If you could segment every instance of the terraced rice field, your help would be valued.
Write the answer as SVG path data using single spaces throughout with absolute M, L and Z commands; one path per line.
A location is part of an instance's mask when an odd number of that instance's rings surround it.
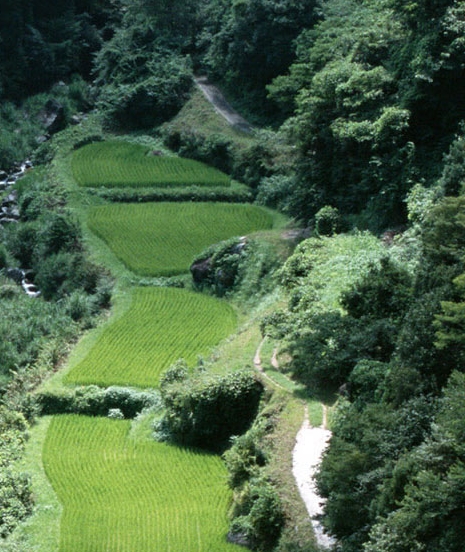
M 209 245 L 231 237 L 244 235 L 258 230 L 271 228 L 273 224 L 272 217 L 266 210 L 253 205 L 218 203 L 163 203 L 127 204 L 110 204 L 97 207 L 90 210 L 88 221 L 89 228 L 107 243 L 116 256 L 131 270 L 142 276 L 169 276 L 187 272 L 193 258 Z
M 134 441 L 129 436 L 130 422 L 70 415 L 55 417 L 51 422 L 43 452 L 44 465 L 48 476 L 64 508 L 61 524 L 61 539 L 59 552 L 229 552 L 240 551 L 239 547 L 226 542 L 227 524 L 226 515 L 230 494 L 225 483 L 226 469 L 218 456 L 150 441 Z
M 65 382 L 73 384 L 124 385 L 143 387 L 158 387 L 160 374 L 181 356 L 191 365 L 197 361 L 199 355 L 205 355 L 222 339 L 234 332 L 236 328 L 236 316 L 231 306 L 224 301 L 185 290 L 172 288 L 152 288 L 144 287 L 134 289 L 131 306 L 125 314 L 114 322 L 110 320 L 100 337 L 84 359 L 69 372 L 65 378 Z
M 111 188 L 132 187 L 182 187 L 186 186 L 219 187 L 228 187 L 231 183 L 230 178 L 220 171 L 197 161 L 178 157 L 153 155 L 149 148 L 141 145 L 118 141 L 108 141 L 89 144 L 77 150 L 74 154 L 72 160 L 72 169 L 74 178 L 81 187 L 107 187 Z

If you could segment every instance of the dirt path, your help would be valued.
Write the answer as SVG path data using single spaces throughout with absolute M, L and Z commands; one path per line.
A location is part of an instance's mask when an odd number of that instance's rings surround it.
M 293 453 L 293 474 L 297 484 L 301 497 L 304 502 L 312 522 L 313 527 L 318 544 L 324 549 L 330 549 L 335 544 L 334 540 L 324 532 L 321 524 L 315 517 L 321 515 L 323 501 L 318 494 L 313 478 L 321 461 L 322 454 L 328 445 L 332 433 L 324 427 L 311 427 L 308 417 L 308 411 L 306 410 L 304 422 L 296 437 L 296 442 Z M 324 411 L 324 425 L 326 416 Z
M 219 114 L 232 126 L 237 129 L 250 134 L 253 130 L 252 126 L 230 106 L 219 89 L 215 86 L 209 83 L 206 77 L 199 77 L 194 80 L 197 86 Z
M 322 549 L 330 549 L 336 542 L 324 532 L 321 523 L 316 519 L 322 512 L 323 500 L 319 495 L 313 478 L 321 461 L 322 455 L 329 443 L 331 432 L 327 429 L 328 419 L 328 413 L 326 405 L 322 405 L 323 413 L 322 427 L 314 427 L 310 424 L 307 406 L 305 410 L 305 416 L 304 421 L 296 437 L 296 441 L 293 453 L 293 474 L 301 496 L 311 520 L 317 542 Z M 267 377 L 263 370 L 261 358 L 261 351 L 266 338 L 262 338 L 256 350 L 253 361 L 255 367 L 263 376 Z M 274 348 L 270 362 L 273 367 L 280 368 L 277 358 L 278 348 Z M 284 388 L 272 380 L 274 385 Z

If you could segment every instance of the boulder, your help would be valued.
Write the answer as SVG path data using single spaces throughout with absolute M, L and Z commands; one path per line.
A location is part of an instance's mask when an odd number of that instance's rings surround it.
M 20 286 L 25 276 L 25 271 L 19 268 L 8 268 L 6 272 L 6 276 L 11 279 L 16 283 Z
M 211 257 L 204 259 L 196 262 L 191 265 L 190 270 L 193 279 L 196 284 L 202 283 L 209 279 L 211 274 L 211 265 L 212 261 Z
M 234 532 L 230 531 L 227 535 L 227 541 L 234 544 L 245 547 L 250 548 L 251 548 L 252 544 L 251 541 L 247 535 L 243 532 Z
M 65 127 L 65 117 L 64 108 L 61 103 L 54 99 L 49 99 L 46 103 L 44 107 L 39 116 L 41 121 L 44 125 L 48 132 L 52 134 L 57 132 L 61 130 Z

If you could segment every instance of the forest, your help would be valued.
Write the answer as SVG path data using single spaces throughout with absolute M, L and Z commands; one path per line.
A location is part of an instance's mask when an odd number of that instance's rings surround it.
M 105 239 L 102 214 L 117 221 L 127 216 L 145 225 L 142 213 L 178 201 L 194 220 L 194 202 L 222 201 L 224 210 L 249 216 L 243 203 L 263 214 L 262 231 L 274 229 L 268 209 L 291 221 L 297 240 L 290 248 L 269 238 L 243 243 L 228 233 L 190 253 L 193 266 L 209 266 L 187 283 L 185 263 L 176 273 L 143 271 L 123 278 L 142 289 L 169 275 L 168 287 L 188 287 L 258 310 L 261 336 L 278 344 L 283 374 L 308 396 L 332 406 L 332 437 L 315 480 L 326 505 L 320 522 L 336 540 L 336 552 L 462 552 L 465 515 L 465 0 L 126 0 L 5 0 L 0 13 L 0 179 L 3 214 L 7 214 L 7 179 L 27 159 L 35 167 L 14 184 L 15 222 L 0 222 L 0 551 L 25 552 L 24 543 L 8 539 L 35 509 L 29 476 L 17 463 L 25 454 L 28 431 L 42 414 L 92 414 L 119 408 L 124 418 L 163 402 L 166 412 L 155 422 L 156 432 L 183 444 L 223 453 L 234 495 L 232 531 L 245 536 L 248 547 L 264 552 L 315 552 L 316 543 L 291 537 L 275 479 L 262 475 L 272 451 L 273 420 L 280 409 L 248 372 L 215 379 L 201 361 L 193 374 L 181 360 L 163 369 L 156 401 L 147 391 L 122 388 L 113 394 L 91 385 L 84 391 L 36 391 L 62 365 L 81 336 L 107 319 L 121 278 L 96 257 L 80 219 L 82 205 L 92 205 L 84 221 Z M 169 183 L 153 184 L 150 166 L 137 183 L 130 172 L 115 186 L 114 168 L 125 155 L 134 166 L 158 159 L 159 149 L 189 160 L 186 171 L 199 170 L 199 181 L 213 180 L 185 191 Z M 208 77 L 254 128 L 250 134 L 209 127 L 195 107 L 197 77 Z M 15 282 L 17 267 L 27 270 L 42 295 L 36 300 L 26 296 Z M 113 154 L 97 184 L 89 151 Z M 121 246 L 132 230 L 107 231 Z M 132 148 L 113 149 L 122 136 L 131 138 Z M 218 428 L 216 414 L 238 423 Z M 64 184 L 73 177 L 77 183 L 73 189 Z

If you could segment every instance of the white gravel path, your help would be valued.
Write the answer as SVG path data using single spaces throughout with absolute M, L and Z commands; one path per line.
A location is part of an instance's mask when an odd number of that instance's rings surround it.
M 296 437 L 296 443 L 293 452 L 293 474 L 297 483 L 300 494 L 306 506 L 308 512 L 311 519 L 317 541 L 322 548 L 330 549 L 335 543 L 334 539 L 324 533 L 321 524 L 315 517 L 322 513 L 322 506 L 323 500 L 318 494 L 313 478 L 320 462 L 323 453 L 328 444 L 331 435 L 330 431 L 321 427 L 311 427 L 307 417 L 304 422 Z

